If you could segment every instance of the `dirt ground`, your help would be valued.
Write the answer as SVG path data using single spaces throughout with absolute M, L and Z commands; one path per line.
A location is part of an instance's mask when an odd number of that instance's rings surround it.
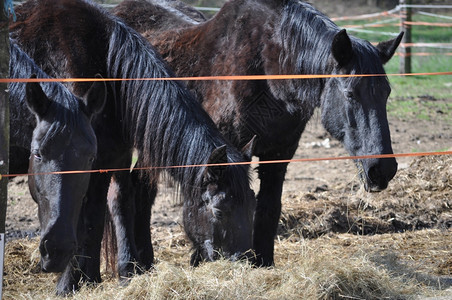
M 368 194 L 361 187 L 354 164 L 351 160 L 311 162 L 294 162 L 289 165 L 283 192 L 283 209 L 280 232 L 284 236 L 296 229 L 304 237 L 313 238 L 329 232 L 365 234 L 384 233 L 427 228 L 449 229 L 452 225 L 452 199 L 450 181 L 451 172 L 450 157 L 430 157 L 428 158 L 398 158 L 399 171 L 387 190 L 381 193 Z M 452 125 L 442 112 L 433 112 L 430 122 L 413 118 L 398 119 L 389 116 L 394 153 L 425 152 L 452 149 Z M 15 177 L 8 185 L 8 202 L 6 226 L 6 238 L 34 237 L 39 231 L 39 222 L 37 216 L 37 206 L 28 194 L 27 177 Z M 306 158 L 348 156 L 341 144 L 331 138 L 321 125 L 318 114 L 315 114 L 303 135 L 294 159 Z M 162 183 L 153 213 L 153 224 L 157 226 L 169 226 L 181 223 L 179 207 L 173 197 L 173 188 Z M 439 190 L 429 191 L 428 185 L 434 185 L 433 181 L 438 181 L 444 186 Z M 403 188 L 416 182 L 421 185 L 409 191 Z M 257 192 L 259 184 L 258 179 L 254 175 L 253 186 Z
M 295 163 L 289 165 L 283 192 L 283 208 L 277 240 L 297 243 L 308 241 L 319 247 L 327 244 L 342 253 L 353 251 L 368 251 L 370 256 L 386 266 L 391 265 L 394 272 L 410 272 L 421 281 L 428 284 L 440 285 L 442 289 L 452 288 L 452 156 L 447 156 L 398 158 L 399 170 L 387 190 L 380 193 L 366 193 L 361 186 L 353 162 L 349 160 Z M 402 153 L 432 151 L 452 149 L 452 125 L 449 118 L 445 118 L 443 112 L 432 112 L 431 121 L 420 120 L 413 116 L 402 119 L 389 116 L 394 153 Z M 162 184 L 153 212 L 152 232 L 157 262 L 164 258 L 164 253 L 184 247 L 186 252 L 189 243 L 183 232 L 180 207 L 174 198 L 173 187 Z M 9 196 L 6 226 L 7 243 L 19 238 L 36 237 L 40 231 L 37 215 L 37 206 L 29 196 L 26 177 L 18 177 L 9 182 Z M 310 122 L 300 142 L 295 158 L 333 157 L 347 155 L 341 144 L 330 138 L 323 128 L 317 113 Z M 281 247 L 276 246 L 276 262 L 287 258 Z M 255 177 L 252 184 L 258 191 L 258 181 Z M 427 101 L 451 101 L 447 100 L 422 100 Z

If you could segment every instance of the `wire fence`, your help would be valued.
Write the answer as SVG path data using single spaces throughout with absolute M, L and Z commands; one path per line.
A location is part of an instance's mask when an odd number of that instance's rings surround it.
M 407 153 L 384 154 L 376 155 L 352 156 L 321 157 L 319 158 L 305 158 L 285 160 L 257 161 L 251 161 L 228 163 L 206 164 L 187 165 L 169 166 L 155 167 L 151 166 L 143 167 L 135 167 L 134 170 L 148 170 L 157 169 L 161 170 L 178 169 L 186 168 L 207 167 L 242 165 L 271 164 L 291 163 L 314 162 L 327 161 L 350 160 L 375 159 L 380 158 L 391 158 L 414 157 L 441 156 L 452 155 L 452 151 L 442 151 L 438 152 L 429 152 Z M 68 174 L 99 173 L 121 172 L 126 171 L 130 172 L 131 168 L 100 169 L 96 170 L 77 170 L 53 172 L 37 173 L 15 174 L 0 174 L 0 179 L 21 176 L 30 176 L 47 175 L 58 174 L 63 175 Z
M 425 75 L 429 76 L 442 75 L 452 75 L 452 72 L 407 73 L 387 74 L 374 74 L 334 75 L 268 75 L 246 76 L 217 76 L 195 77 L 159 78 L 131 78 L 127 79 L 107 78 L 102 79 L 96 78 L 71 78 L 59 79 L 55 78 L 45 79 L 0 79 L 0 83 L 8 82 L 31 82 L 54 81 L 65 82 L 88 81 L 108 81 L 131 80 L 182 80 L 186 81 L 193 80 L 275 80 L 298 79 L 339 77 L 378 76 L 414 76 Z M 333 21 L 369 21 L 368 23 L 343 25 L 347 30 L 366 33 L 393 36 L 398 36 L 398 31 L 390 32 L 369 30 L 369 28 L 375 28 L 391 26 L 396 27 L 400 27 L 400 15 L 402 10 L 406 8 L 427 9 L 452 9 L 452 5 L 399 5 L 393 9 L 386 11 L 376 13 L 353 16 L 347 16 L 332 18 Z M 445 151 L 441 152 L 403 153 L 387 155 L 383 155 L 337 157 L 333 157 L 298 159 L 279 161 L 259 161 L 258 164 L 279 163 L 337 160 L 350 160 L 385 157 L 406 157 L 442 155 L 452 155 L 452 151 Z M 452 43 L 419 43 L 405 43 L 400 46 L 405 47 L 411 47 L 445 49 L 452 49 Z M 405 22 L 405 25 L 412 26 L 426 26 L 452 28 L 452 23 L 438 22 L 414 22 Z M 115 169 L 80 171 L 50 172 L 45 174 L 92 173 L 104 173 L 130 170 L 130 168 L 125 169 Z M 441 15 L 422 11 L 419 11 L 418 14 L 425 16 L 446 20 L 452 20 L 452 16 Z M 420 52 L 412 53 L 398 52 L 397 55 L 402 56 L 427 56 L 438 55 L 437 53 L 429 52 Z M 194 167 L 215 166 L 217 165 L 190 165 L 188 166 L 170 166 L 160 167 L 162 169 Z M 23 175 L 39 175 L 37 174 L 0 174 L 0 179 L 5 178 Z M 195 7 L 201 11 L 218 11 L 220 8 L 208 7 Z M 101 4 L 105 7 L 110 8 L 115 6 L 115 4 Z M 258 162 L 244 162 L 239 164 L 254 164 Z M 442 55 L 452 56 L 452 52 L 447 52 Z M 151 169 L 156 167 L 149 166 L 141 169 Z M 219 164 L 222 165 L 231 165 L 229 164 Z

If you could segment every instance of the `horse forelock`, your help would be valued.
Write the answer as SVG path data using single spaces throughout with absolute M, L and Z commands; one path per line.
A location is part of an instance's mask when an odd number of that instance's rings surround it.
M 354 37 L 350 37 L 351 39 L 354 51 L 358 55 L 355 55 L 354 68 L 351 73 L 354 74 L 386 74 L 377 49 L 371 44 L 367 41 Z M 368 85 L 371 89 L 371 95 L 378 96 L 378 94 L 386 90 L 390 89 L 388 78 L 385 76 L 375 76 L 373 77 L 367 77 Z M 351 83 L 357 85 L 361 79 L 363 78 L 355 77 L 350 79 L 355 82 Z

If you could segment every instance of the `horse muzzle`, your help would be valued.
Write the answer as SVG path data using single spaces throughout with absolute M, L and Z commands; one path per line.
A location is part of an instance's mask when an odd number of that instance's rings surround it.
M 39 249 L 41 254 L 41 269 L 45 272 L 60 272 L 64 271 L 70 260 L 74 256 L 76 248 L 76 242 L 71 240 L 63 241 L 57 243 L 47 239 L 41 241 Z
M 359 172 L 360 178 L 363 183 L 364 187 L 367 192 L 380 192 L 384 190 L 388 187 L 388 183 L 393 179 L 397 171 L 397 167 L 398 165 L 395 158 L 382 158 L 378 159 L 366 159 L 357 161 L 357 165 Z
M 233 253 L 227 252 L 220 250 L 216 250 L 212 244 L 210 240 L 206 240 L 202 248 L 201 252 L 202 254 L 203 260 L 208 261 L 213 261 L 217 260 L 221 257 L 231 261 L 243 261 L 247 260 L 249 261 L 253 261 L 254 255 L 251 250 L 246 251 L 242 252 L 238 251 Z

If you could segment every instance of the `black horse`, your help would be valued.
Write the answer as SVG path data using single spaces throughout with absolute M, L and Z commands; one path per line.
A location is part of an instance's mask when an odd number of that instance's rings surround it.
M 22 83 L 16 82 L 9 85 L 11 108 L 10 128 L 11 132 L 10 144 L 10 173 L 17 174 L 30 173 L 28 182 L 33 198 L 38 205 L 41 230 L 41 239 L 40 248 L 42 269 L 48 271 L 62 269 L 75 252 L 77 219 L 72 216 L 79 211 L 88 187 L 90 174 L 47 174 L 45 173 L 75 170 L 90 170 L 97 153 L 97 141 L 90 122 L 92 118 L 102 107 L 105 100 L 105 90 L 104 83 L 93 84 L 83 99 L 78 99 L 61 84 L 56 82 L 38 83 Z M 25 53 L 20 50 L 14 42 L 10 40 L 10 77 L 15 78 L 27 78 L 32 77 L 49 78 Z
M 141 12 L 134 9 L 136 3 L 147 7 L 149 30 L 142 33 L 159 51 L 163 57 L 180 76 L 322 74 L 333 75 L 384 74 L 383 66 L 393 55 L 402 37 L 401 33 L 396 39 L 380 43 L 375 47 L 368 42 L 349 35 L 311 5 L 298 0 L 229 0 L 212 19 L 197 25 L 188 25 L 184 18 L 180 18 L 178 28 L 173 22 L 168 29 L 152 23 L 160 18 L 159 12 L 166 7 L 155 2 L 125 0 L 114 9 L 114 13 L 130 25 Z M 322 123 L 329 133 L 343 143 L 351 155 L 393 154 L 386 112 L 386 102 L 391 90 L 386 76 L 375 77 L 319 78 L 300 80 L 218 81 L 190 81 L 188 85 L 223 134 L 235 145 L 239 147 L 256 134 L 258 138 L 254 153 L 262 161 L 291 159 L 297 148 L 300 137 L 316 108 L 320 108 Z M 260 183 L 254 225 L 254 249 L 258 257 L 258 265 L 269 266 L 273 264 L 274 239 L 281 210 L 281 194 L 287 163 L 275 164 L 261 164 L 258 169 Z M 375 159 L 356 160 L 365 189 L 374 192 L 385 189 L 398 170 L 395 158 Z M 173 14 L 173 21 L 178 15 L 167 9 L 166 14 Z
M 157 167 L 241 162 L 247 159 L 224 139 L 200 105 L 180 82 L 170 81 L 113 81 L 108 85 L 106 105 L 92 123 L 99 143 L 94 169 L 130 168 L 133 148 L 139 151 L 139 167 Z M 25 51 L 50 75 L 58 78 L 75 77 L 93 77 L 98 74 L 105 78 L 158 78 L 175 76 L 145 39 L 111 15 L 94 4 L 80 0 L 35 0 L 27 2 L 16 8 L 17 21 L 10 25 L 11 33 Z M 226 257 L 237 258 L 252 247 L 252 228 L 255 203 L 254 195 L 249 186 L 248 167 L 243 165 L 182 168 L 169 168 L 168 173 L 180 184 L 184 200 L 184 218 L 185 230 L 195 249 L 191 262 L 195 264 L 202 260 L 214 260 L 220 252 Z M 116 194 L 109 206 L 115 224 L 118 243 L 118 268 L 120 277 L 130 276 L 136 263 L 150 269 L 153 260 L 152 251 L 137 252 L 135 236 L 149 235 L 149 218 L 150 214 L 149 203 L 145 203 L 143 208 L 136 209 L 134 200 L 127 197 L 130 172 L 118 172 L 113 174 L 108 173 L 92 174 L 86 200 L 79 215 L 74 211 L 73 219 L 79 217 L 78 250 L 73 260 L 69 262 L 57 284 L 57 293 L 65 294 L 77 289 L 80 280 L 92 282 L 100 282 L 100 252 L 107 193 L 112 176 Z M 148 168 L 142 176 L 147 179 L 151 193 L 155 193 L 159 169 Z M 77 95 L 84 94 L 88 88 L 87 83 L 73 82 L 69 88 Z

